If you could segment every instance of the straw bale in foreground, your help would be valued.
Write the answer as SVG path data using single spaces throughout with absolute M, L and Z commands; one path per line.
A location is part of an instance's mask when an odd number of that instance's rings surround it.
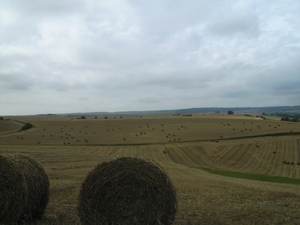
M 29 156 L 22 154 L 1 154 L 0 159 L 0 224 L 19 223 L 17 222 L 28 221 L 39 218 L 43 215 L 49 198 L 49 179 L 42 166 Z
M 102 224 L 127 225 L 136 224 L 167 225 L 173 223 L 177 207 L 176 193 L 173 185 L 167 174 L 160 168 L 152 163 L 141 159 L 127 157 L 124 157 L 100 164 L 91 172 L 88 175 L 82 185 L 79 200 L 79 216 L 83 225 Z

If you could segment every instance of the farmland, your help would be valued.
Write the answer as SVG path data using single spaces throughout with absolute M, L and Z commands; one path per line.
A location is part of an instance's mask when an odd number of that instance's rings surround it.
M 85 177 L 98 163 L 106 161 L 122 156 L 129 156 L 147 159 L 161 165 L 173 181 L 178 194 L 178 212 L 176 216 L 175 225 L 188 224 L 300 224 L 300 199 L 299 184 L 292 184 L 296 180 L 300 180 L 300 123 L 284 122 L 278 120 L 241 116 L 215 115 L 193 115 L 192 117 L 172 116 L 110 116 L 106 119 L 102 117 L 89 117 L 82 119 L 54 116 L 7 117 L 11 120 L 0 121 L 0 153 L 11 153 L 18 152 L 30 155 L 42 164 L 50 179 L 50 200 L 45 216 L 38 224 L 79 224 L 77 213 L 77 199 L 82 181 Z M 31 129 L 19 132 L 22 123 L 29 122 L 35 126 Z M 259 175 L 275 178 L 275 182 L 258 181 Z M 243 179 L 234 177 L 230 172 L 242 175 Z M 290 182 L 285 182 L 278 178 L 290 178 Z M 255 180 L 246 179 L 251 175 Z

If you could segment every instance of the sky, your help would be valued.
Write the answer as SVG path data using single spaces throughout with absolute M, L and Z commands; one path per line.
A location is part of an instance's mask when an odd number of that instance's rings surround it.
M 300 0 L 294 0 L 136 0 L 0 0 L 0 115 L 22 115 L 78 112 L 155 110 L 206 107 L 247 107 L 300 105 Z

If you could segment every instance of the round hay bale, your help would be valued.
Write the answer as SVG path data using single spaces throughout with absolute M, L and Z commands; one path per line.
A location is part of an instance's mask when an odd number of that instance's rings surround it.
M 5 223 L 3 224 L 17 223 L 25 221 L 26 222 L 31 220 L 40 218 L 44 213 L 49 197 L 49 179 L 42 166 L 33 159 L 26 155 L 20 154 L 0 154 L 0 224 Z
M 177 204 L 176 193 L 173 185 L 167 174 L 159 167 L 150 162 L 135 158 L 126 157 L 123 157 L 97 165 L 94 170 L 89 173 L 82 185 L 79 197 L 79 216 L 82 224 L 86 225 L 99 224 L 116 224 L 128 225 L 136 224 L 167 225 L 173 223 L 177 209 Z

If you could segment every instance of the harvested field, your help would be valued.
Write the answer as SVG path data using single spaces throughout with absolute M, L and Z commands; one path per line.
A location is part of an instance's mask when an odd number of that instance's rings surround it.
M 48 145 L 121 145 L 144 144 L 149 144 L 198 141 L 217 140 L 217 141 L 231 138 L 255 136 L 274 134 L 280 135 L 294 133 L 300 133 L 300 128 L 299 124 L 290 122 L 284 122 L 273 120 L 263 120 L 255 117 L 235 116 L 231 117 L 226 115 L 217 117 L 201 116 L 188 117 L 170 116 L 158 117 L 154 116 L 150 117 L 126 116 L 108 119 L 91 117 L 83 120 L 66 117 L 27 117 L 23 118 L 23 122 L 29 122 L 36 127 L 26 131 L 10 133 L 9 135 L 0 135 L 0 144 L 8 144 L 33 145 L 37 144 Z M 22 120 L 22 118 L 17 117 L 11 119 Z
M 7 120 L 0 120 L 0 135 L 1 135 L 17 132 L 22 128 L 23 124 L 15 121 Z
M 50 180 L 50 200 L 43 219 L 36 223 L 40 225 L 61 224 L 80 224 L 77 212 L 78 198 L 81 185 L 88 173 L 97 165 L 124 156 L 136 157 L 153 161 L 161 166 L 168 173 L 177 191 L 178 207 L 174 225 L 199 224 L 299 224 L 300 218 L 299 210 L 300 206 L 300 200 L 299 185 L 266 182 L 228 177 L 208 173 L 206 169 L 215 169 L 225 171 L 232 171 L 255 174 L 261 174 L 300 179 L 300 145 L 300 135 L 286 135 L 240 139 L 225 139 L 230 138 L 280 133 L 300 132 L 300 124 L 268 120 L 262 120 L 251 118 L 222 116 L 214 118 L 199 116 L 190 118 L 174 117 L 129 117 L 104 119 L 98 116 L 97 122 L 93 117 L 86 120 L 72 120 L 68 118 L 16 118 L 19 120 L 31 123 L 36 127 L 25 132 L 18 132 L 10 134 L 0 135 L 0 153 L 25 153 L 39 161 L 46 171 Z M 59 135 L 61 127 L 64 133 L 79 139 L 81 143 L 71 142 L 67 145 L 63 144 Z M 169 142 L 170 137 L 174 135 L 182 140 Z M 79 128 L 85 131 L 83 135 L 79 133 Z M 88 143 L 83 140 L 88 139 Z

